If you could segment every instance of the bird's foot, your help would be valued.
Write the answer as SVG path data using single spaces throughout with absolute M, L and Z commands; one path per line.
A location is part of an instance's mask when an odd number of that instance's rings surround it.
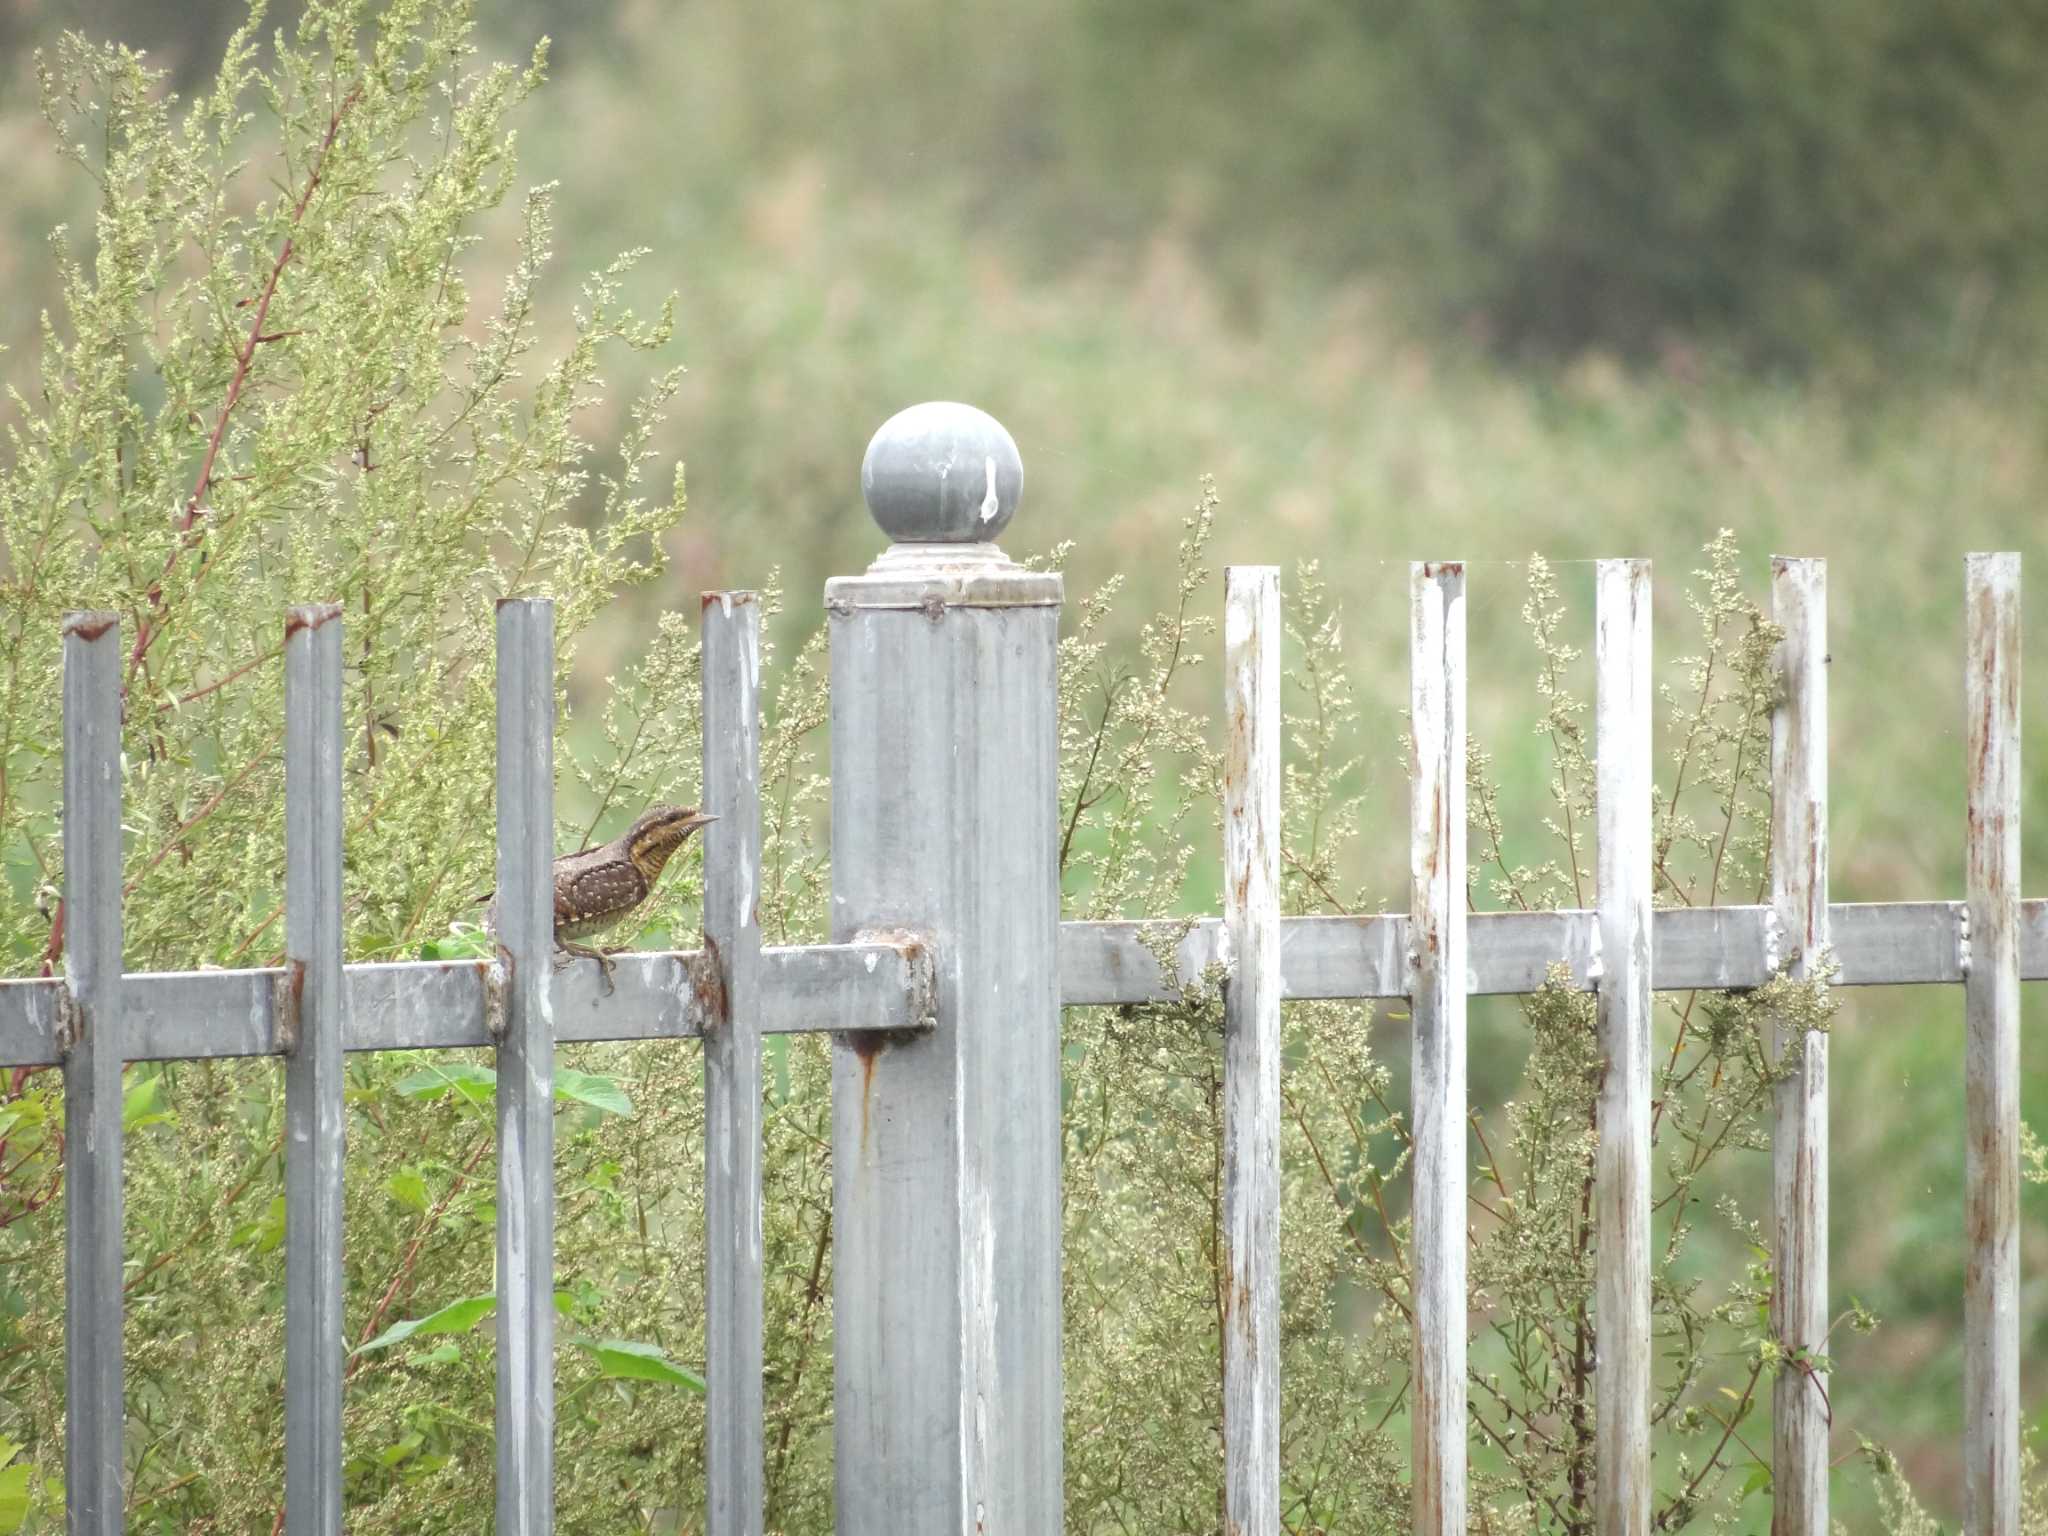
M 557 969 L 561 969 L 577 958 L 590 958 L 598 961 L 603 976 L 605 996 L 614 993 L 613 973 L 615 969 L 614 954 L 621 952 L 618 948 L 607 949 L 565 941 L 558 944 Z

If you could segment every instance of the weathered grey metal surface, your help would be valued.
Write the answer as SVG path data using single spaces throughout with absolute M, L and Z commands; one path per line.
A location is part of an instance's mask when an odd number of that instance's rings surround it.
M 65 1132 L 66 1384 L 65 1478 L 68 1530 L 75 1536 L 118 1536 L 124 1528 L 122 1069 L 118 1030 L 123 1005 L 122 944 L 121 630 L 114 613 L 74 613 L 65 619 L 63 698 L 64 975 L 72 1010 L 64 1067 Z
M 762 1034 L 880 1031 L 914 1027 L 923 1016 L 908 994 L 926 983 L 930 963 L 914 941 L 764 948 L 760 996 Z M 276 1054 L 273 1009 L 281 968 L 127 974 L 123 1053 L 130 1062 Z M 1221 919 L 1063 922 L 1058 970 L 1064 1007 L 1169 1001 L 1223 959 Z M 346 967 L 345 1051 L 486 1046 L 482 961 L 356 963 Z M 635 952 L 615 957 L 614 992 L 606 995 L 595 962 L 572 963 L 553 978 L 558 1043 L 694 1037 L 701 1033 L 701 1001 L 695 991 L 702 951 Z M 1964 902 L 1835 903 L 1828 909 L 1839 986 L 1960 983 Z M 1405 997 L 1406 915 L 1283 917 L 1280 931 L 1283 999 Z M 1768 979 L 1767 907 L 1658 909 L 1652 920 L 1653 984 L 1659 991 L 1752 988 Z M 1513 994 L 1537 988 L 1554 962 L 1568 965 L 1577 987 L 1587 989 L 1598 944 L 1595 912 L 1469 913 L 1469 995 Z M 0 1065 L 55 1065 L 58 982 L 0 979 Z M 2019 904 L 2021 979 L 2048 980 L 2048 898 Z M 1176 982 L 1161 972 L 1150 945 L 1177 939 Z
M 1596 1526 L 1600 1536 L 1649 1536 L 1652 1492 L 1649 1416 L 1653 1374 L 1651 1292 L 1651 982 L 1653 709 L 1650 563 L 1646 560 L 1602 560 L 1597 567 L 1596 654 L 1597 865 L 1601 959 L 1597 1005 L 1603 1067 L 1596 1107 L 1595 1179 L 1597 1231 L 1595 1294 Z
M 489 993 L 499 992 L 498 1011 L 503 1017 L 503 965 L 483 961 L 390 962 L 355 965 L 345 968 L 348 995 L 345 1043 L 348 1050 L 379 1050 L 458 1046 L 497 1046 L 487 1019 Z
M 2021 710 L 2020 557 L 2016 552 L 1967 556 L 1965 698 L 1967 802 L 1966 886 L 1968 895 L 1970 962 L 1965 984 L 1966 1048 L 1966 1232 L 1964 1390 L 1965 1533 L 1969 1536 L 2007 1536 L 2020 1530 L 2020 1405 L 2019 1252 L 2020 1012 L 2018 906 L 2021 857 Z
M 1010 521 L 1021 497 L 1023 470 L 1016 443 L 998 420 L 973 407 L 951 402 L 928 402 L 900 411 L 877 429 L 865 453 L 861 473 L 863 494 L 872 515 L 891 539 L 899 543 L 994 542 Z
M 286 1511 L 288 1536 L 340 1536 L 342 1529 L 342 1407 L 345 1352 L 343 1304 L 343 1173 L 345 1161 L 343 1018 L 342 620 L 339 604 L 293 608 L 286 622 L 286 960 L 281 998 L 287 1018 L 285 1173 L 286 1221 Z
M 1170 1001 L 1225 960 L 1221 920 L 1220 919 L 1063 922 L 1059 963 L 1065 1006 L 1135 1004 Z M 1837 903 L 1828 908 L 1838 987 L 1961 982 L 1960 944 L 1966 907 L 1961 902 Z M 1289 917 L 1281 919 L 1282 993 L 1284 999 L 1404 997 L 1407 918 L 1400 913 L 1358 917 Z M 1653 988 L 1660 991 L 1744 989 L 1760 986 L 1770 977 L 1769 907 L 1661 908 L 1651 915 Z M 1577 990 L 1589 990 L 1599 946 L 1597 913 L 1571 909 L 1546 912 L 1468 914 L 1469 995 L 1522 994 L 1542 986 L 1552 965 L 1566 965 Z M 2048 899 L 2020 904 L 2021 979 L 2048 980 Z M 1162 971 L 1154 947 L 1171 946 L 1174 963 Z
M 1411 1401 L 1412 1530 L 1416 1536 L 1466 1536 L 1467 1321 L 1466 828 L 1466 657 L 1463 565 L 1452 563 L 1415 563 L 1411 583 L 1411 728 L 1414 754 L 1411 787 L 1409 966 L 1413 1047 L 1411 1058 L 1413 1205 L 1412 1244 L 1414 1355 Z
M 924 579 L 900 559 L 884 575 L 831 581 L 833 936 L 845 941 L 872 929 L 926 932 L 935 956 L 937 1027 L 922 1039 L 840 1041 L 834 1054 L 834 1262 L 836 1521 L 841 1536 L 958 1536 L 967 1531 L 1046 1533 L 1062 1526 L 1056 668 L 1059 576 L 1009 569 L 993 607 L 973 603 L 988 584 L 935 561 Z
M 549 998 L 553 951 L 553 738 L 555 721 L 553 603 L 544 599 L 506 599 L 497 610 L 497 936 L 504 962 L 504 1034 L 498 1049 L 497 1117 L 498 1125 L 496 1471 L 497 1536 L 551 1536 L 553 1523 L 553 1024 Z
M 1224 633 L 1224 925 L 1232 972 L 1226 987 L 1222 1132 L 1222 1261 L 1225 1273 L 1221 1307 L 1226 1536 L 1280 1536 L 1280 1266 L 1281 966 L 1280 894 L 1281 814 L 1280 586 L 1277 566 L 1236 566 L 1226 570 Z
M 703 1026 L 705 1082 L 706 1381 L 706 1470 L 709 1536 L 757 1536 L 762 1529 L 763 1313 L 762 1280 L 762 1072 L 758 1000 L 762 958 L 756 896 L 760 870 L 759 770 L 760 614 L 753 592 L 707 594 L 702 603 L 703 783 L 705 808 L 721 818 L 705 829 L 703 927 L 713 985 Z
M 1652 986 L 1658 990 L 1723 990 L 1761 985 L 1772 974 L 1771 910 L 1763 905 L 1715 908 L 1667 908 L 1652 914 Z
M 1825 1372 L 1808 1360 L 1825 1352 L 1828 1327 L 1828 1040 L 1824 1033 L 1803 1036 L 1803 1061 L 1776 1086 L 1773 1137 L 1774 1240 L 1772 1321 L 1779 1343 L 1796 1361 L 1778 1374 L 1774 1391 L 1773 1530 L 1779 1536 L 1829 1536 L 1829 1407 Z M 1773 558 L 1774 619 L 1785 631 L 1777 657 L 1786 692 L 1772 719 L 1772 897 L 1788 969 L 1795 978 L 1810 975 L 1828 946 L 1827 679 L 1825 563 L 1821 560 Z M 1782 1055 L 1802 1040 L 1793 1026 L 1780 1022 L 1773 1047 Z
M 765 948 L 758 1003 L 764 1034 L 883 1031 L 920 1027 L 929 1014 L 930 960 L 921 943 L 908 938 L 886 942 Z M 287 973 L 281 968 L 127 974 L 123 1056 L 129 1061 L 221 1058 L 277 1054 L 276 997 Z M 495 1043 L 486 1030 L 487 963 L 478 961 L 356 963 L 345 967 L 344 1050 L 351 1051 L 487 1046 Z M 573 964 L 554 977 L 558 1043 L 697 1037 L 701 1034 L 703 951 L 636 952 L 615 957 L 615 993 L 605 995 L 595 962 Z M 0 1065 L 56 1065 L 57 981 L 0 981 Z

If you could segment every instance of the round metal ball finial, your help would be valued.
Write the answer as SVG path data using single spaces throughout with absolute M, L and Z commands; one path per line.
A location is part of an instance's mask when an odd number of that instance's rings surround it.
M 870 441 L 862 466 L 862 490 L 871 514 L 886 534 L 897 543 L 967 543 L 994 541 L 1013 517 L 1022 491 L 1022 463 L 1015 441 L 995 418 L 972 406 L 951 402 L 928 402 L 903 410 L 885 422 Z

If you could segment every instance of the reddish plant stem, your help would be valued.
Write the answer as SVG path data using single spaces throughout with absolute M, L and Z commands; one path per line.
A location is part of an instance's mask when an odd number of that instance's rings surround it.
M 126 882 L 123 889 L 124 896 L 131 894 L 141 882 L 179 848 L 186 833 L 217 810 L 227 797 L 275 754 L 276 746 L 271 746 L 251 759 L 235 777 L 224 785 L 209 801 L 178 827 L 169 840 L 136 875 Z
M 66 909 L 64 900 L 61 896 L 57 902 L 49 938 L 40 962 L 40 974 L 46 978 L 53 976 L 55 963 L 61 958 L 64 949 Z
M 255 311 L 247 336 L 237 356 L 235 369 L 208 442 L 193 490 L 177 523 L 179 542 L 162 573 L 147 591 L 149 611 L 142 616 L 128 661 L 124 693 L 163 627 L 150 620 L 163 604 L 163 582 L 172 572 L 180 555 L 192 545 L 191 533 L 204 514 L 205 499 L 214 479 L 214 470 L 230 419 L 243 392 L 258 346 L 290 332 L 265 332 L 265 321 L 283 272 L 295 253 L 295 234 L 322 179 L 325 159 L 336 139 L 344 117 L 362 95 L 363 86 L 359 81 L 334 111 L 315 157 L 306 185 L 292 211 L 288 233 L 254 307 Z
M 178 706 L 188 705 L 225 687 L 281 654 L 282 647 L 277 645 L 238 667 L 211 683 L 202 686 L 178 698 Z
M 466 1184 L 468 1177 L 495 1143 L 493 1137 L 486 1137 L 476 1145 L 447 1189 L 420 1223 L 383 1295 L 366 1322 L 359 1338 L 359 1346 L 377 1335 L 384 1319 L 399 1299 L 402 1289 L 413 1273 L 425 1241 L 435 1231 L 447 1209 Z M 351 1361 L 345 1373 L 345 1378 L 353 1378 L 365 1358 L 357 1354 Z

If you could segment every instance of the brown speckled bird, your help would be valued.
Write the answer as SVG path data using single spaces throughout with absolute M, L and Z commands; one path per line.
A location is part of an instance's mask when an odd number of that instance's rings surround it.
M 576 942 L 612 927 L 643 908 L 669 859 L 696 829 L 718 818 L 698 809 L 659 805 L 647 809 L 622 836 L 596 847 L 556 857 L 552 867 L 556 948 L 566 955 L 599 959 L 609 987 L 613 950 Z M 485 921 L 496 932 L 496 901 L 494 892 Z

